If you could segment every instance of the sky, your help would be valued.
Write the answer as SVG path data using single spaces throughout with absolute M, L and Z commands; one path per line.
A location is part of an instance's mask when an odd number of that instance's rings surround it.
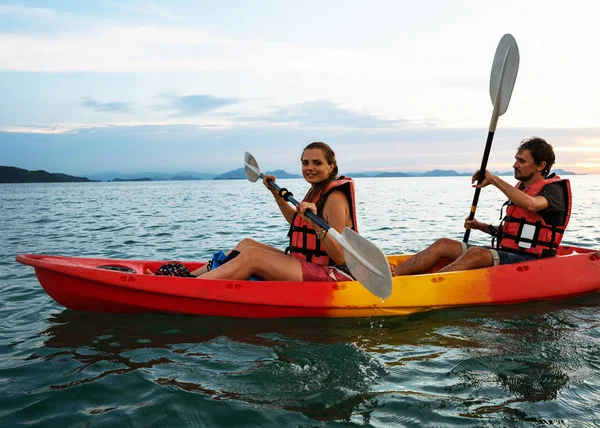
M 491 66 L 498 42 L 506 32 L 516 37 L 520 55 L 519 71 L 508 110 L 498 121 L 488 166 L 489 170 L 510 171 L 519 141 L 537 135 L 554 145 L 557 157 L 556 167 L 579 173 L 600 174 L 600 86 L 598 79 L 600 60 L 600 36 L 598 26 L 600 2 L 586 1 L 489 0 L 369 1 L 344 0 L 136 1 L 0 0 L 0 165 L 81 175 L 112 171 L 131 173 L 146 171 L 221 173 L 242 167 L 245 150 L 253 154 L 263 171 L 281 169 L 298 174 L 302 148 L 312 141 L 326 141 L 335 151 L 341 172 L 380 171 L 419 172 L 438 168 L 467 172 L 479 169 L 493 109 L 489 91 Z

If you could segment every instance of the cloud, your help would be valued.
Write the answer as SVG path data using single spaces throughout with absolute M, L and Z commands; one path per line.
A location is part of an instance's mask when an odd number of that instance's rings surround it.
M 134 111 L 131 107 L 129 103 L 121 102 L 102 102 L 95 99 L 91 97 L 81 97 L 82 105 L 83 105 L 92 109 L 98 112 L 128 113 L 132 113 Z
M 394 128 L 409 124 L 417 127 L 423 124 L 431 125 L 434 123 L 425 121 L 413 122 L 401 119 L 385 119 L 369 113 L 355 111 L 344 108 L 329 100 L 314 101 L 296 104 L 284 107 L 274 107 L 270 111 L 251 116 L 238 115 L 234 113 L 229 115 L 237 121 L 258 122 L 265 124 L 294 124 L 298 126 L 322 129 L 365 129 L 376 128 L 380 130 Z
M 32 17 L 53 18 L 57 15 L 55 11 L 51 9 L 43 8 L 26 7 L 22 6 L 14 5 L 0 5 L 0 15 L 9 15 L 13 17 L 32 18 Z
M 557 147 L 556 146 L 555 151 L 576 152 L 600 152 L 600 146 L 596 147 L 582 146 L 571 146 L 569 147 Z
M 164 94 L 160 96 L 168 102 L 163 105 L 156 106 L 155 109 L 160 110 L 175 111 L 172 117 L 180 117 L 193 116 L 209 112 L 225 106 L 233 105 L 241 102 L 241 100 L 236 98 L 223 98 L 205 94 L 198 95 L 178 96 Z

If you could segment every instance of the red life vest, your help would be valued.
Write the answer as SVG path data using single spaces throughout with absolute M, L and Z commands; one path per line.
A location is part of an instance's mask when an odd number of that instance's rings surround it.
M 318 238 L 314 229 L 309 223 L 296 213 L 293 218 L 288 234 L 290 238 L 290 243 L 286 251 L 293 257 L 313 263 L 325 266 L 333 264 Z M 308 202 L 316 203 L 320 200 L 324 201 L 321 205 L 323 208 L 326 200 L 333 190 L 341 190 L 347 198 L 350 207 L 352 222 L 352 229 L 358 233 L 355 200 L 354 183 L 352 179 L 343 176 L 332 182 L 313 200 Z M 322 208 L 320 208 L 317 214 L 322 217 Z
M 560 225 L 547 224 L 539 213 L 525 210 L 512 203 L 508 202 L 508 207 L 498 237 L 498 249 L 503 250 L 522 252 L 538 256 L 551 256 L 555 255 L 569 221 L 570 217 L 572 200 L 569 180 L 563 179 L 557 176 L 537 181 L 525 189 L 521 189 L 522 183 L 516 183 L 516 187 L 533 197 L 539 194 L 543 187 L 549 184 L 558 182 L 561 186 L 565 195 L 565 203 L 566 213 L 564 223 Z

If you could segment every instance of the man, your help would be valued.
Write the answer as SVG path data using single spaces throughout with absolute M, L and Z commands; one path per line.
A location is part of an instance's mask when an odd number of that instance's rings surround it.
M 555 161 L 555 157 L 552 146 L 542 139 L 536 137 L 522 141 L 518 148 L 514 165 L 514 177 L 520 182 L 514 187 L 486 170 L 484 182 L 473 187 L 482 188 L 492 184 L 505 194 L 509 200 L 505 203 L 507 207 L 506 214 L 498 228 L 475 220 L 465 220 L 465 228 L 483 231 L 493 236 L 492 247 L 480 247 L 468 245 L 463 242 L 442 238 L 396 267 L 393 272 L 396 276 L 426 273 L 442 259 L 447 258 L 453 261 L 439 272 L 446 272 L 464 270 L 514 263 L 555 255 L 570 217 L 571 207 L 571 194 L 569 181 L 561 179 L 554 174 L 548 176 L 550 170 Z M 478 179 L 479 170 L 472 176 L 472 183 Z

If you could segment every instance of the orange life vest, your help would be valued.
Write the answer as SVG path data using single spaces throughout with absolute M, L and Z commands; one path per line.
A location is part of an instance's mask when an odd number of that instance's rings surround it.
M 302 260 L 321 265 L 326 266 L 333 264 L 318 238 L 314 229 L 309 223 L 296 213 L 293 218 L 288 234 L 290 238 L 290 244 L 286 250 L 292 256 Z M 321 205 L 322 208 L 325 204 L 326 200 L 333 190 L 341 190 L 348 200 L 350 208 L 352 220 L 352 229 L 358 233 L 355 199 L 354 183 L 352 179 L 343 176 L 332 182 L 313 200 L 308 202 L 316 203 L 320 200 L 324 201 Z M 322 212 L 316 213 L 322 217 Z
M 501 229 L 498 236 L 498 249 L 503 250 L 522 252 L 538 256 L 551 256 L 555 255 L 569 221 L 571 212 L 572 199 L 569 180 L 563 179 L 557 176 L 537 181 L 526 188 L 521 189 L 522 183 L 518 183 L 514 186 L 533 197 L 539 194 L 543 187 L 552 183 L 560 183 L 564 193 L 566 213 L 564 223 L 560 225 L 547 224 L 539 213 L 525 210 L 510 202 L 507 202 L 508 206 L 505 216 L 502 221 Z

